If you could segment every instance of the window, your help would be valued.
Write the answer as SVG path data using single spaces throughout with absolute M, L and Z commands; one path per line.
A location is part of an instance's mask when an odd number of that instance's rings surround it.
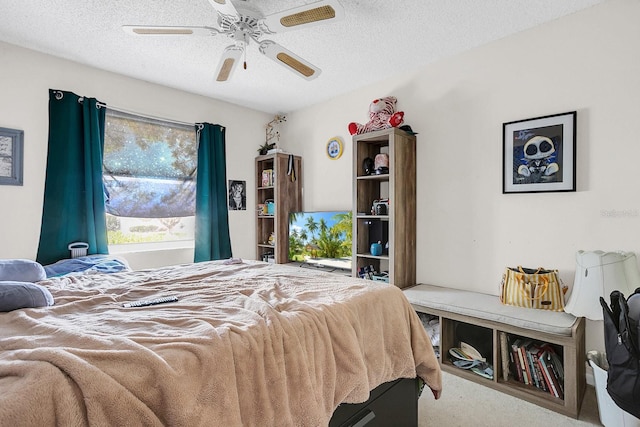
M 195 201 L 197 154 L 195 127 L 115 111 L 108 109 L 106 115 L 103 167 L 103 176 L 107 200 L 106 204 L 108 239 L 109 245 L 187 240 L 194 240 L 195 216 Z

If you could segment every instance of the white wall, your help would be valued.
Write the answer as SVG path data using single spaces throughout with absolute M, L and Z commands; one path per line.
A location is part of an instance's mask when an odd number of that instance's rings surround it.
M 93 97 L 111 106 L 147 115 L 190 123 L 208 122 L 226 125 L 227 179 L 246 180 L 248 188 L 254 188 L 253 166 L 257 148 L 264 142 L 264 126 L 272 117 L 268 114 L 199 96 L 102 71 L 0 42 L 0 123 L 0 127 L 24 130 L 24 186 L 0 186 L 0 258 L 35 258 L 39 239 L 48 139 L 48 89 L 58 89 L 73 92 L 81 96 Z M 249 194 L 246 211 L 229 211 L 233 255 L 252 259 L 255 255 L 254 243 L 255 239 L 254 198 Z M 130 256 L 130 262 L 135 269 L 193 261 L 193 250 L 170 250 L 153 253 L 138 253 Z
M 640 153 L 637 129 L 640 114 L 640 28 L 636 19 L 640 14 L 640 1 L 615 0 L 428 66 L 416 73 L 399 73 L 396 78 L 356 91 L 327 103 L 289 114 L 285 137 L 291 150 L 305 156 L 305 209 L 350 208 L 352 151 L 347 125 L 350 121 L 366 122 L 370 100 L 391 94 L 398 98 L 398 109 L 405 111 L 405 122 L 418 132 L 417 171 L 417 282 L 478 291 L 497 295 L 504 266 L 556 267 L 566 285 L 573 284 L 576 250 L 620 250 L 640 252 L 640 194 L 637 166 Z M 577 189 L 576 193 L 502 194 L 502 124 L 506 122 L 577 110 Z M 345 155 L 339 160 L 329 160 L 324 152 L 327 140 L 337 134 L 346 141 Z M 587 348 L 603 349 L 601 322 L 587 322 Z M 619 216 L 605 215 L 615 210 Z

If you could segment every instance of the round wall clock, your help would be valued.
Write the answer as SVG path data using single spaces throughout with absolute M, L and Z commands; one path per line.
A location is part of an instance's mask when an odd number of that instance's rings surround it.
M 326 147 L 326 151 L 329 158 L 333 160 L 340 158 L 343 153 L 343 143 L 340 137 L 334 137 L 329 139 Z

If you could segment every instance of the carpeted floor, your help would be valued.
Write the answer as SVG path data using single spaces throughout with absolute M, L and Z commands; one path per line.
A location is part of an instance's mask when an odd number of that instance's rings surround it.
M 465 427 L 478 426 L 503 427 L 519 426 L 523 427 L 594 426 L 601 426 L 594 386 L 588 386 L 578 420 L 557 413 L 509 395 L 475 383 L 448 373 L 443 372 L 443 393 L 441 398 L 436 401 L 428 390 L 424 390 L 419 400 L 419 427 Z

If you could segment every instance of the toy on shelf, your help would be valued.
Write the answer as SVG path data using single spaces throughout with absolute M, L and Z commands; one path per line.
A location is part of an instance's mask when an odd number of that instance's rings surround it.
M 351 135 L 357 134 L 361 134 L 384 129 L 400 126 L 403 122 L 404 111 L 396 111 L 397 98 L 391 96 L 375 99 L 369 106 L 369 122 L 362 124 L 354 122 L 349 123 L 348 128 Z

